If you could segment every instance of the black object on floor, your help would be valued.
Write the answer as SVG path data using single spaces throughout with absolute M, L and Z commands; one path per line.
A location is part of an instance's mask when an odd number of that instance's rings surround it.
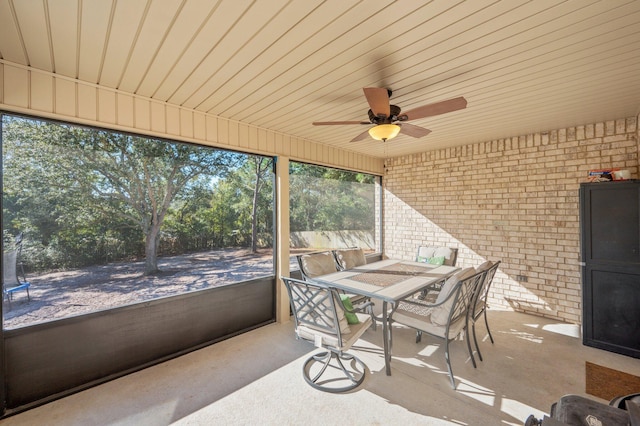
M 523 425 L 528 426 L 595 426 L 599 425 L 606 426 L 615 426 L 640 425 L 640 418 L 636 418 L 637 409 L 637 403 L 628 399 L 622 403 L 634 404 L 629 411 L 627 410 L 595 401 L 578 395 L 567 395 L 562 397 L 555 403 L 551 406 L 550 417 L 545 416 L 542 420 L 538 420 L 532 414 Z

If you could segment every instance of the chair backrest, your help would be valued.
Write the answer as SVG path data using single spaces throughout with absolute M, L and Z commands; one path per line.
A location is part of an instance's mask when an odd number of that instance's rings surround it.
M 333 254 L 330 250 L 325 252 L 319 252 L 300 255 L 296 256 L 301 274 L 305 280 L 339 271 Z
M 463 327 L 467 323 L 469 313 L 472 307 L 473 298 L 476 291 L 477 287 L 481 285 L 484 273 L 476 273 L 461 280 L 457 283 L 451 296 L 453 300 L 449 313 L 448 319 L 445 325 L 446 329 L 443 337 L 450 339 L 455 338 Z M 434 323 L 433 312 L 430 319 Z
M 477 273 L 474 268 L 470 267 L 462 270 L 446 280 L 435 302 L 435 306 L 432 310 L 430 315 L 432 323 L 437 326 L 448 326 L 464 319 L 471 304 L 476 287 L 481 281 L 484 273 Z
M 3 286 L 8 287 L 16 286 L 20 284 L 17 273 L 17 260 L 18 250 L 13 250 L 3 254 L 3 262 L 2 266 L 3 272 Z
M 456 265 L 458 249 L 457 248 L 453 248 L 441 246 L 419 246 L 416 257 L 416 261 L 421 262 L 425 262 L 429 263 L 439 258 L 444 258 L 444 265 L 452 266 Z
M 477 290 L 472 303 L 473 308 L 472 311 L 473 318 L 476 319 L 486 308 L 486 302 L 493 279 L 500 264 L 500 260 L 494 263 L 487 261 L 477 267 L 476 271 L 484 273 L 484 278 L 481 285 Z
M 339 249 L 333 251 L 335 261 L 339 269 L 342 270 L 352 269 L 356 267 L 361 266 L 367 264 L 366 259 L 363 248 L 353 247 L 355 248 Z
M 298 337 L 326 347 L 341 348 L 343 340 L 342 335 L 352 333 L 344 315 L 344 310 L 336 305 L 341 302 L 336 290 L 316 282 L 299 280 L 287 277 L 282 277 L 289 296 L 291 308 L 295 322 L 296 333 Z M 321 342 L 314 341 L 321 335 Z

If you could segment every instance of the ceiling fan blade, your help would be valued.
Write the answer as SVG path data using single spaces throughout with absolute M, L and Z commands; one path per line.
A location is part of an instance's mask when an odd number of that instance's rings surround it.
M 402 113 L 407 116 L 407 120 L 411 120 L 423 118 L 442 114 L 466 108 L 467 102 L 464 96 L 452 99 L 418 107 Z
M 334 121 L 332 122 L 314 122 L 311 124 L 316 125 L 344 125 L 363 124 L 371 124 L 370 122 L 352 121 Z
M 364 132 L 353 138 L 350 142 L 353 142 L 360 141 L 365 139 L 370 136 L 369 135 L 368 130 Z
M 425 128 L 410 124 L 406 123 L 402 123 L 400 126 L 400 133 L 416 138 L 420 138 L 425 136 L 432 132 L 430 130 Z
M 372 111 L 376 116 L 383 115 L 388 118 L 390 114 L 390 108 L 389 95 L 387 89 L 383 88 L 363 88 L 364 93 L 368 103 Z

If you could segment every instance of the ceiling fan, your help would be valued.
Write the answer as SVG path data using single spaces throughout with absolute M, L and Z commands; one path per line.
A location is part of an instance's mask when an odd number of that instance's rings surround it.
M 353 138 L 351 142 L 359 141 L 365 139 L 368 135 L 377 140 L 386 141 L 395 137 L 400 133 L 416 138 L 424 137 L 432 131 L 415 125 L 405 123 L 408 121 L 442 114 L 466 108 L 467 102 L 464 97 L 459 97 L 418 107 L 402 113 L 400 107 L 391 104 L 389 99 L 392 93 L 391 89 L 379 88 L 362 88 L 370 108 L 368 112 L 369 121 L 345 121 L 323 122 L 313 122 L 312 125 L 369 125 L 374 124 L 375 126 Z

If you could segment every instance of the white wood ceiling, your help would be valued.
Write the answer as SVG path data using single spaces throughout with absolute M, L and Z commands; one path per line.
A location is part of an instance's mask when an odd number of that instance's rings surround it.
M 360 0 L 0 0 L 0 59 L 109 87 L 335 146 L 380 157 L 395 156 L 637 115 L 640 110 L 640 1 L 628 0 L 534 0 L 452 0 L 420 1 Z M 348 141 L 368 128 L 364 126 L 311 126 L 312 121 L 366 120 L 368 107 L 361 87 L 385 87 L 393 89 L 392 103 L 406 109 L 464 95 L 468 102 L 467 109 L 410 122 L 433 131 L 419 140 L 403 135 L 385 143 L 369 139 L 352 143 Z

